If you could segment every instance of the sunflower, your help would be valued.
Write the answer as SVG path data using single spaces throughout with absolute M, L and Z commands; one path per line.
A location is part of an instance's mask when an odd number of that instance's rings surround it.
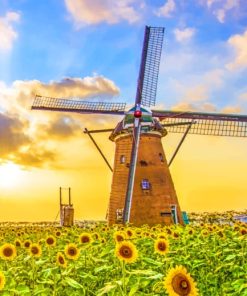
M 4 290 L 3 289 L 5 285 L 6 279 L 5 280 L 5 276 L 0 270 L 0 290 Z
M 60 266 L 64 268 L 67 266 L 67 262 L 64 256 L 61 252 L 58 252 L 57 254 L 56 263 Z
M 199 295 L 196 286 L 196 284 L 193 279 L 187 271 L 185 267 L 181 266 L 175 266 L 177 267 L 171 269 L 168 273 L 165 279 L 164 284 L 165 288 L 167 291 L 169 296 L 195 296 Z
M 128 238 L 134 238 L 135 236 L 135 231 L 133 229 L 129 228 L 128 227 L 125 231 L 126 234 Z
M 179 239 L 179 233 L 177 232 L 173 232 L 173 238 L 177 239 L 178 237 Z
M 168 253 L 169 249 L 169 242 L 165 239 L 160 239 L 162 238 L 155 240 L 154 246 L 155 252 L 161 254 L 159 255 L 164 255 Z
M 242 235 L 246 235 L 247 234 L 247 230 L 245 228 L 241 228 L 240 231 L 241 236 Z
M 18 239 L 16 239 L 15 242 L 14 242 L 16 247 L 21 247 L 21 241 Z
M 91 234 L 87 233 L 82 233 L 79 237 L 79 243 L 84 244 L 88 244 L 92 242 L 92 238 Z
M 123 241 L 116 245 L 115 253 L 118 258 L 123 261 L 127 263 L 131 263 L 135 262 L 138 256 L 138 253 L 136 247 L 133 243 L 125 241 Z
M 193 235 L 194 233 L 194 229 L 190 228 L 188 231 L 189 236 L 190 235 Z
M 42 250 L 39 244 L 34 243 L 33 245 L 32 243 L 29 249 L 30 254 L 34 257 L 40 257 L 42 253 Z
M 52 247 L 56 245 L 56 240 L 54 236 L 50 235 L 46 238 L 46 242 L 45 240 L 47 246 Z
M 74 243 L 69 243 L 65 248 L 65 254 L 68 259 L 77 260 L 80 254 L 80 251 Z
M 60 237 L 62 233 L 60 232 L 62 231 L 57 230 L 55 233 L 56 237 Z
M 16 247 L 12 244 L 7 243 L 3 245 L 0 250 L 0 255 L 2 259 L 11 261 L 12 260 L 16 257 L 17 253 L 16 252 Z
M 100 235 L 96 232 L 95 231 L 92 235 L 92 236 L 95 240 L 99 240 L 100 239 Z
M 25 248 L 29 248 L 31 244 L 31 241 L 29 240 L 25 240 L 23 244 L 23 245 Z
M 115 241 L 118 242 L 124 241 L 126 237 L 126 236 L 125 232 L 121 231 L 116 231 L 113 236 Z

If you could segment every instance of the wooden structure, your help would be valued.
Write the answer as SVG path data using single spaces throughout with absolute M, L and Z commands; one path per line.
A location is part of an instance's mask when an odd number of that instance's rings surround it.
M 67 227 L 75 225 L 74 224 L 74 210 L 73 206 L 71 202 L 71 188 L 64 188 L 60 187 L 59 190 L 59 196 L 60 214 L 60 225 L 63 226 Z M 68 191 L 69 204 L 64 204 L 62 201 L 62 190 L 64 190 Z

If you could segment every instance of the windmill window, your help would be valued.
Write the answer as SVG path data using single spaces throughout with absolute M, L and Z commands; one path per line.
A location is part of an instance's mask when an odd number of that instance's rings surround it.
M 125 163 L 125 155 L 121 155 L 120 158 L 120 162 L 121 164 Z
M 147 166 L 148 164 L 145 160 L 141 160 L 140 163 L 141 166 Z
M 142 179 L 141 184 L 141 188 L 144 190 L 150 190 L 151 189 L 151 185 L 148 179 Z
M 159 153 L 159 157 L 161 162 L 164 162 L 164 158 L 162 153 Z

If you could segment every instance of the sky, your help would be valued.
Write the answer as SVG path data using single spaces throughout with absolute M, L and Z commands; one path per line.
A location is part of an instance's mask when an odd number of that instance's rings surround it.
M 145 25 L 166 27 L 161 61 L 156 103 L 157 109 L 247 114 L 247 2 L 243 0 L 175 0 L 49 0 L 42 1 L 20 0 L 0 0 L 0 221 L 54 221 L 59 209 L 59 187 L 63 187 L 64 202 L 69 197 L 66 188 L 71 187 L 76 219 L 104 219 L 109 198 L 112 174 L 88 137 L 83 133 L 83 129 L 113 128 L 122 117 L 105 115 L 84 115 L 55 112 L 30 111 L 36 93 L 45 96 L 67 98 L 74 97 L 86 100 L 118 102 L 126 102 L 129 107 L 134 101 Z M 245 172 L 247 167 L 247 138 L 238 138 L 188 135 L 170 168 L 182 211 L 211 211 L 242 210 L 247 208 L 247 181 Z M 114 159 L 114 143 L 108 140 L 108 134 L 99 134 L 94 137 L 111 164 Z M 170 159 L 182 135 L 169 133 L 162 141 L 167 159 Z

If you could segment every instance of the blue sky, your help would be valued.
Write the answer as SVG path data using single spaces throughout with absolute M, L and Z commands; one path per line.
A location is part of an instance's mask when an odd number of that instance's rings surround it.
M 35 202 L 49 209 L 46 218 L 50 219 L 57 204 L 47 197 L 57 195 L 56 190 L 59 186 L 71 186 L 84 195 L 83 204 L 79 193 L 75 197 L 79 210 L 78 216 L 104 217 L 110 190 L 111 175 L 95 151 L 89 139 L 82 134 L 82 128 L 112 127 L 121 119 L 109 116 L 95 116 L 32 111 L 30 108 L 36 93 L 53 97 L 73 97 L 106 99 L 130 104 L 134 102 L 145 25 L 166 27 L 157 94 L 157 108 L 211 112 L 219 112 L 247 114 L 247 2 L 243 0 L 73 0 L 45 0 L 41 1 L 21 0 L 0 0 L 0 183 L 3 212 L 15 219 L 20 214 L 11 212 L 16 195 L 31 199 L 36 196 Z M 237 139 L 190 136 L 183 145 L 183 153 L 179 153 L 173 165 L 172 172 L 181 204 L 186 210 L 221 209 L 226 199 L 228 208 L 242 209 L 246 203 L 246 177 L 241 172 L 247 167 L 246 139 Z M 98 139 L 110 162 L 113 163 L 114 146 L 105 135 Z M 172 135 L 163 140 L 168 159 L 180 139 Z M 99 206 L 93 212 L 83 206 L 88 203 Z M 99 186 L 95 189 L 93 185 L 97 175 Z M 23 205 L 23 213 L 30 214 Z M 219 202 L 213 207 L 216 198 Z M 198 202 L 198 195 L 203 198 Z
M 229 105 L 237 108 L 239 96 L 246 93 L 246 58 L 232 70 L 227 70 L 227 65 L 235 62 L 238 54 L 236 43 L 229 44 L 229 39 L 239 34 L 246 47 L 247 5 L 244 1 L 217 0 L 193 1 L 139 1 L 127 0 L 119 1 L 119 7 L 112 1 L 81 1 L 77 0 L 57 1 L 10 1 L 2 0 L 0 13 L 2 21 L 10 11 L 18 15 L 18 20 L 9 20 L 8 24 L 17 35 L 11 42 L 11 48 L 1 51 L 0 66 L 0 79 L 9 85 L 16 80 L 39 80 L 44 83 L 52 81 L 60 81 L 65 77 L 82 77 L 96 75 L 102 75 L 112 80 L 120 89 L 120 94 L 124 101 L 130 102 L 135 95 L 135 89 L 140 60 L 143 35 L 145 24 L 156 26 L 164 26 L 166 29 L 159 82 L 158 103 L 171 107 L 185 101 L 189 104 L 193 101 L 198 100 L 202 103 L 208 102 L 214 105 L 218 111 Z M 198 92 L 198 98 L 187 99 L 187 92 Z M 218 85 L 209 81 L 211 74 L 216 76 L 214 81 L 218 80 Z M 241 102 L 240 112 L 244 112 L 246 106 Z M 119 13 L 121 7 L 125 8 Z

